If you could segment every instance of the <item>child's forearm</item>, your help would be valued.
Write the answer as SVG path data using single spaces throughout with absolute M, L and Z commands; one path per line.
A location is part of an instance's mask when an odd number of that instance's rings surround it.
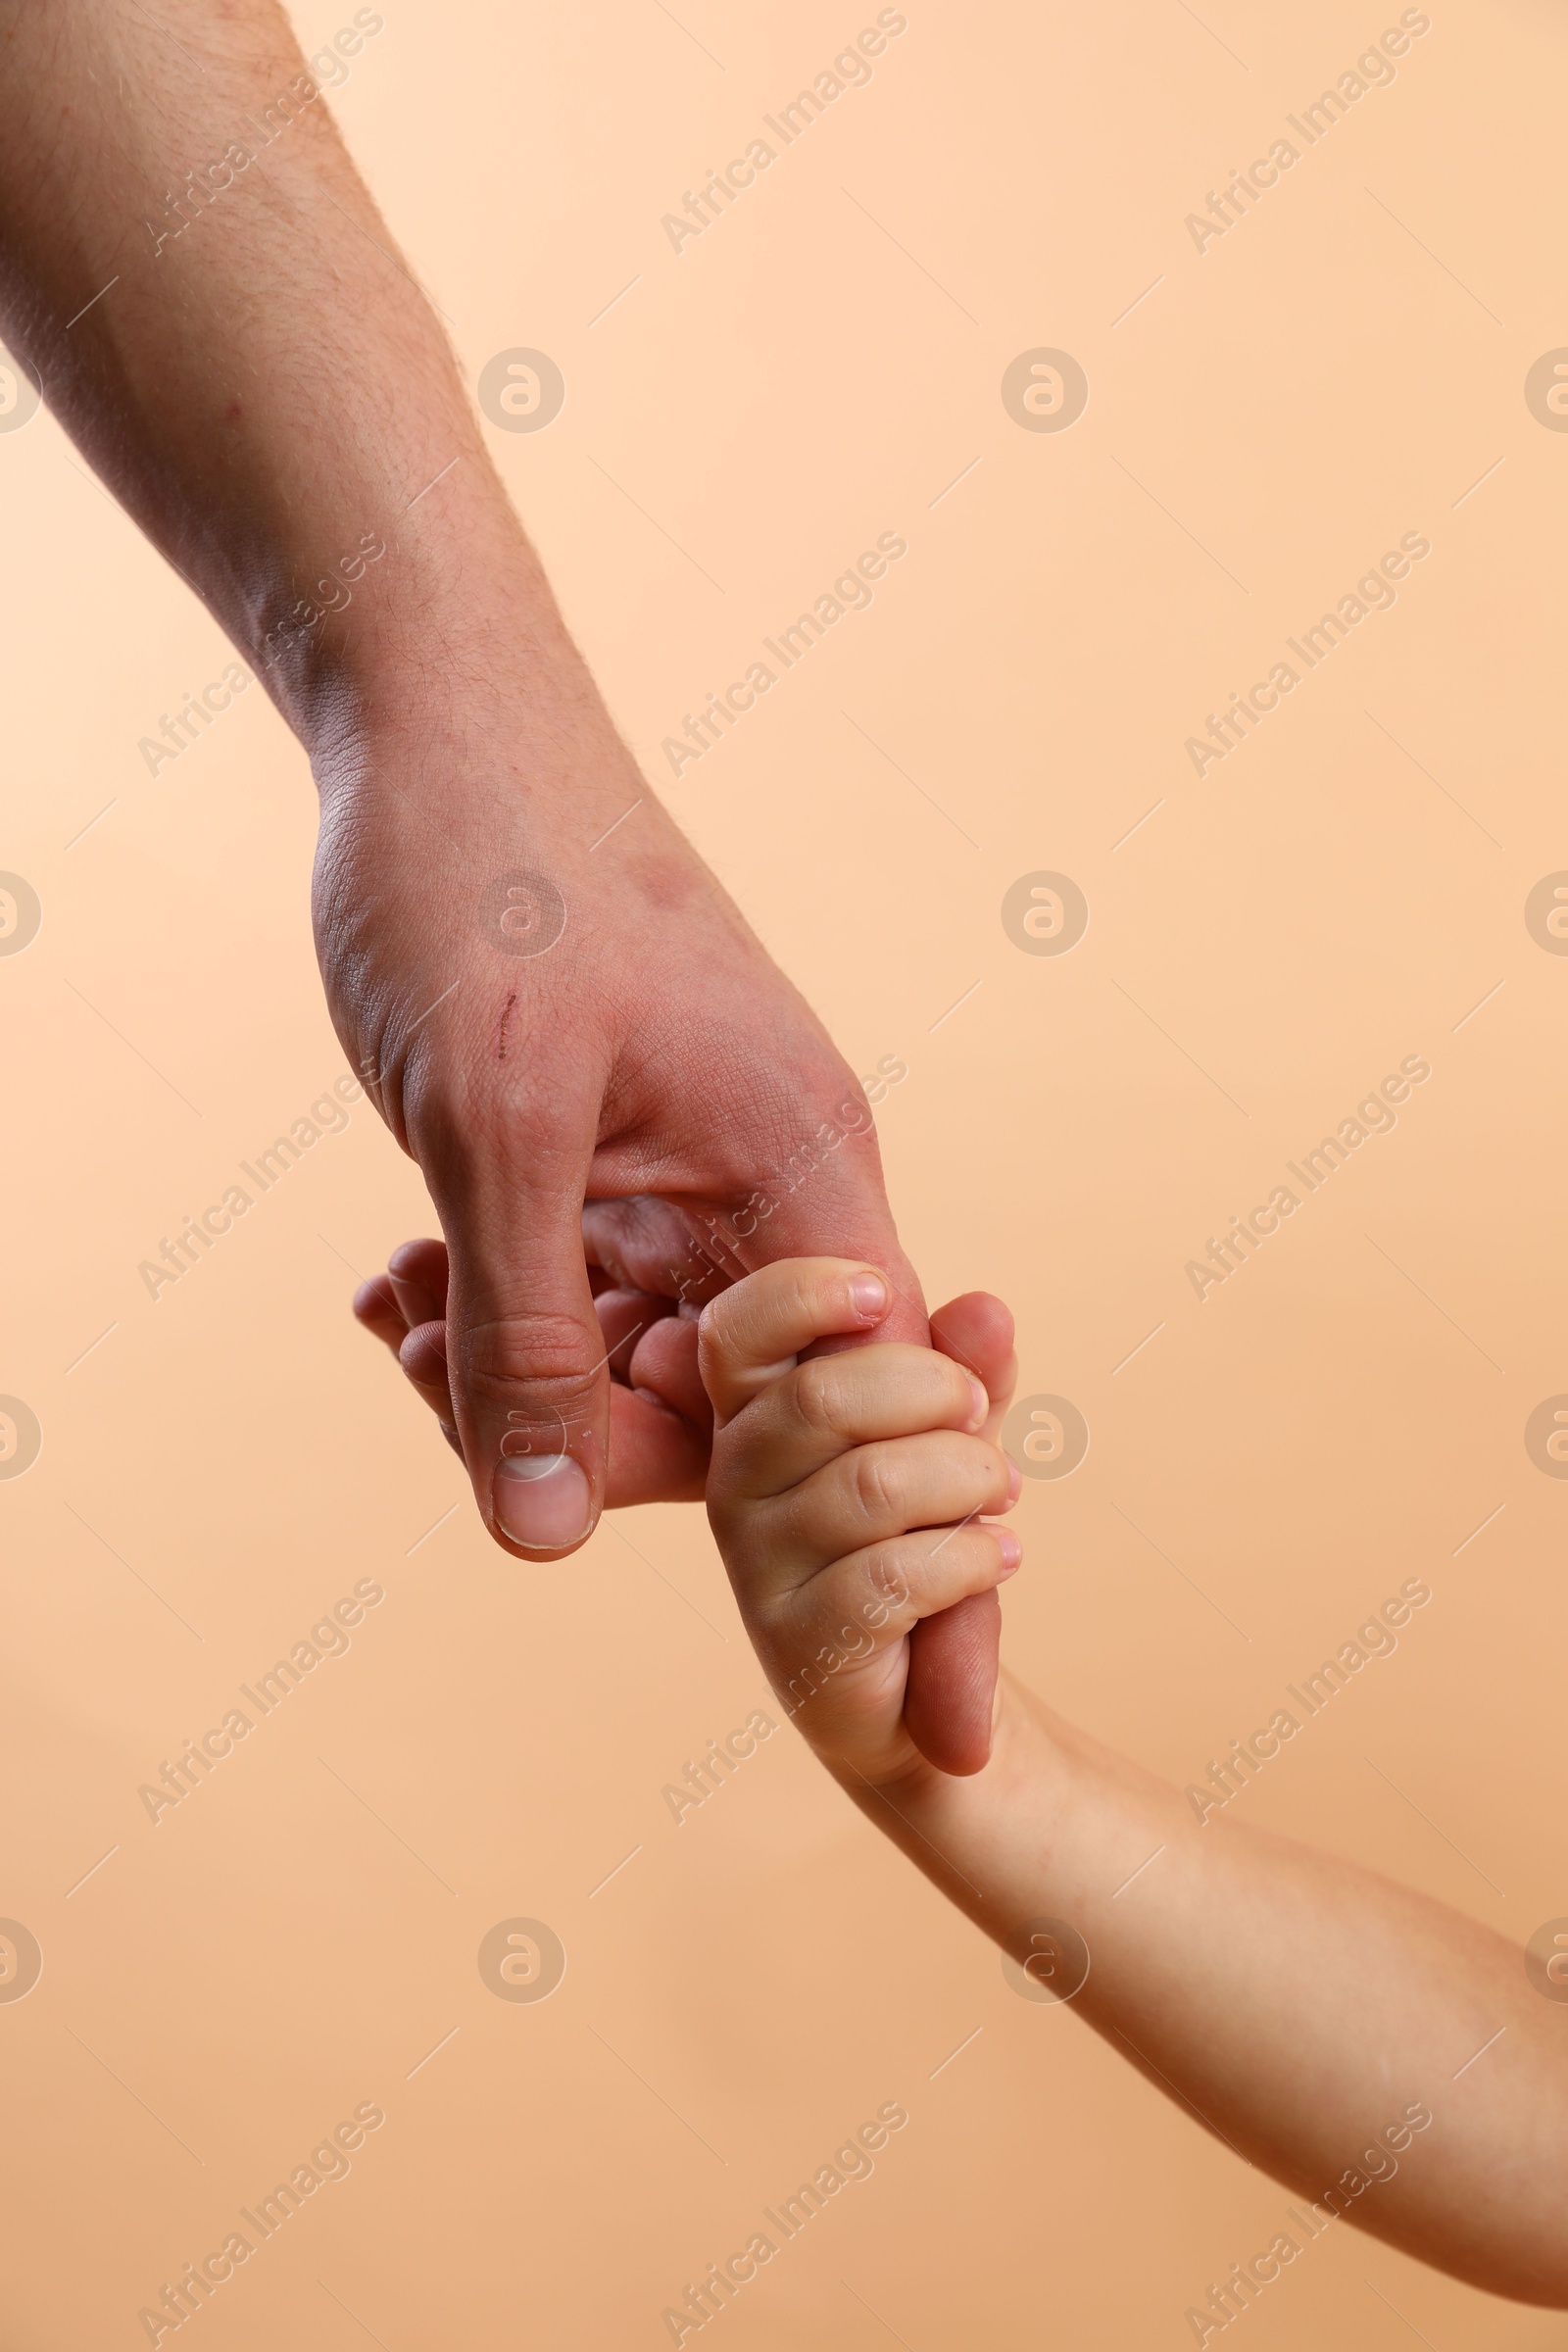
M 1313 2229 L 1312 2202 L 1488 2290 L 1556 2307 L 1568 2304 L 1568 2009 L 1542 1998 L 1529 1984 L 1518 1952 L 1486 1928 L 1363 1870 L 1221 1817 L 1200 1826 L 1179 1792 L 1077 1733 L 1008 1677 L 994 1754 L 984 1772 L 962 1780 L 924 1770 L 880 1791 L 845 1781 L 863 1808 L 975 1922 L 1015 1957 L 1043 1984 L 1071 1982 L 1076 1945 L 1040 1923 L 1061 1922 L 1088 1945 L 1089 1973 L 1072 2004 L 1084 2019 L 1240 2153 L 1290 2185 Z

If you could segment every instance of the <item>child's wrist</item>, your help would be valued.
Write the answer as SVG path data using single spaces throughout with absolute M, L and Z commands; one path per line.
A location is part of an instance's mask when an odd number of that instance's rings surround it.
M 928 1761 L 902 1729 L 896 1750 L 881 1769 L 867 1769 L 864 1759 L 849 1762 L 819 1750 L 822 1762 L 854 1792 L 871 1791 L 905 1813 L 949 1807 L 961 1792 L 970 1792 L 972 1800 L 988 1805 L 993 1797 L 1013 1804 L 1024 1787 L 1037 1788 L 1051 1775 L 1054 1752 L 1045 1712 L 1029 1692 L 1004 1670 L 999 1676 L 993 1717 L 991 1752 L 986 1764 L 974 1775 L 951 1775 Z

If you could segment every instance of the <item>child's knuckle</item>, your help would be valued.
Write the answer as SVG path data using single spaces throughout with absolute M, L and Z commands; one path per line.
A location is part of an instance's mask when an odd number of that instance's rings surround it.
M 925 1582 L 926 1552 L 906 1536 L 883 1543 L 867 1556 L 864 1580 L 868 1600 L 887 1612 L 890 1619 L 909 1604 Z
M 836 1358 L 814 1359 L 800 1367 L 795 1377 L 794 1390 L 795 1410 L 805 1429 L 813 1436 L 838 1439 L 846 1435 L 844 1402 L 840 1378 L 834 1367 Z
M 878 1448 L 865 1447 L 852 1457 L 852 1493 L 862 1518 L 869 1523 L 880 1523 L 898 1512 L 902 1483 L 893 1456 Z

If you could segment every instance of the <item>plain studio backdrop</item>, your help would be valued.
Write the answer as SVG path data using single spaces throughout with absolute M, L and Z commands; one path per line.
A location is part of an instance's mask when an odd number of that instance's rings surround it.
M 1381 81 L 1355 66 L 1400 11 L 1338 0 L 1290 22 L 1250 0 L 1098 11 L 909 0 L 863 77 L 832 67 L 876 9 L 622 0 L 567 12 L 390 0 L 328 101 L 473 384 L 502 354 L 546 354 L 565 398 L 543 430 L 487 423 L 495 457 L 643 769 L 861 1070 L 904 1069 L 875 1106 L 897 1215 L 932 1299 L 989 1285 L 1018 1311 L 1023 1393 L 1069 1399 L 1091 1439 L 1072 1476 L 1025 1484 L 1005 1652 L 1065 1712 L 1182 1785 L 1202 1778 L 1411 1577 L 1433 1597 L 1234 1802 L 1526 1937 L 1567 1909 L 1561 1705 L 1567 1487 L 1525 1424 L 1568 1386 L 1562 1160 L 1568 960 L 1529 895 L 1568 864 L 1559 683 L 1568 437 L 1542 385 L 1568 337 L 1560 161 L 1566 39 L 1545 6 L 1436 5 Z M 143 2342 L 138 2314 L 365 2109 L 384 2116 L 200 2311 L 207 2352 L 661 2344 L 664 2310 L 891 2102 L 909 2119 L 713 2323 L 732 2352 L 1182 2344 L 1185 2307 L 1284 2229 L 1287 2199 L 1061 2009 L 1016 1997 L 996 1951 L 858 1817 L 782 1721 L 719 1792 L 676 1817 L 664 1788 L 768 1701 L 699 1508 L 624 1513 L 561 1568 L 521 1565 L 484 1540 L 457 1462 L 347 1301 L 401 1237 L 434 1228 L 418 1178 L 352 1089 L 319 994 L 307 914 L 315 811 L 306 760 L 254 684 L 171 760 L 140 749 L 235 656 L 42 412 L 0 439 L 7 533 L 0 866 L 37 895 L 37 936 L 0 960 L 8 1136 L 0 1391 L 36 1416 L 42 1451 L 1 1490 L 5 1767 L 0 1914 L 37 1939 L 42 1976 L 1 2013 L 5 2342 L 25 2352 Z M 1252 2352 L 1560 2344 L 1562 2319 L 1476 2296 L 1338 2224 L 1246 2316 Z M 907 550 L 788 667 L 764 650 L 885 534 Z M 1409 1057 L 1431 1074 L 1312 1191 L 1288 1174 Z M 1044 955 L 1003 902 L 1035 874 L 1067 876 L 1089 908 L 1076 945 Z M 152 1296 L 141 1263 L 236 1185 L 252 1203 L 192 1269 Z M 565 1975 L 546 2000 L 503 1999 L 492 1930 L 559 1937 Z M 250 1733 L 156 1822 L 139 1789 L 237 1708 Z M 1300 1205 L 1221 1283 L 1187 1270 L 1281 1185 Z M 757 662 L 776 682 L 698 760 L 665 747 Z M 353 1624 L 267 1713 L 242 1695 L 346 1601 Z M 760 139 L 773 159 L 698 231 L 686 200 Z M 240 1171 L 303 1120 L 318 1133 L 265 1191 Z M 1444 2133 L 1465 2130 L 1464 2082 L 1413 2085 Z M 1297 676 L 1266 713 L 1213 728 L 1282 663 Z M 298 12 L 307 53 L 353 24 L 349 8 Z M 1210 207 L 1283 140 L 1271 186 Z M 1420 540 L 1387 599 L 1356 584 Z

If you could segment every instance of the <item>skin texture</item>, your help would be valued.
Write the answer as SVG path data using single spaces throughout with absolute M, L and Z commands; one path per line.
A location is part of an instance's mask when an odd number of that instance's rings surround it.
M 496 476 L 441 329 L 346 156 L 314 76 L 272 0 L 0 0 L 0 329 L 90 464 L 227 631 L 310 754 L 321 803 L 313 912 L 321 973 L 337 1034 L 395 1138 L 420 1164 L 446 1242 L 418 1245 L 361 1316 L 388 1338 L 417 1335 L 409 1374 L 455 1433 L 486 1526 L 518 1558 L 561 1558 L 585 1538 L 605 1500 L 693 1497 L 707 1457 L 705 1420 L 677 1306 L 772 1258 L 823 1248 L 873 1254 L 897 1285 L 890 1325 L 916 1346 L 928 1338 L 920 1288 L 897 1242 L 864 1096 L 830 1039 L 650 792 L 615 731 Z M 972 1731 L 989 1717 L 996 1654 L 981 1618 L 923 1632 L 920 1653 Z
M 1337 2216 L 1484 2289 L 1553 2308 L 1568 2308 L 1568 2009 L 1533 1988 L 1518 1951 L 1483 1926 L 1369 1872 L 1218 1813 L 1200 1825 L 1185 1795 L 1087 1738 L 1004 1673 L 989 1760 L 967 1778 L 935 1771 L 908 1735 L 902 1670 L 910 1623 L 962 1589 L 994 1588 L 1009 1569 L 1004 1536 L 981 1519 L 942 1543 L 941 1515 L 993 1509 L 1003 1488 L 984 1435 L 1011 1396 L 1010 1319 L 998 1300 L 961 1301 L 969 1353 L 990 1371 L 988 1416 L 958 1382 L 901 1345 L 797 1364 L 813 1336 L 845 1327 L 858 1261 L 773 1265 L 716 1299 L 702 1319 L 700 1363 L 716 1415 L 709 1512 L 759 1657 L 800 1730 L 859 1807 L 1037 1984 L 1069 1993 L 1076 2013 L 1230 2147 L 1286 2184 L 1308 2219 L 1278 2223 L 1295 2251 L 1272 2256 L 1277 2278 Z M 1196 2341 L 1221 2333 L 1222 2305 L 1188 2314 Z M 1088 1978 L 1074 1965 L 1073 1934 L 1088 1947 Z M 1266 2275 L 1238 2296 L 1243 2308 L 1273 2282 Z

